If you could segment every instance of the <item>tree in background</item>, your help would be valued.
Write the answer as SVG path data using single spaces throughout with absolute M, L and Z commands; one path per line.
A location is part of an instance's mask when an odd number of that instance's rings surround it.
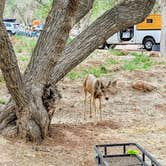
M 33 18 L 41 19 L 39 20 L 43 21 L 45 20 L 45 19 L 48 14 L 48 13 L 51 8 L 52 0 L 48 0 L 44 2 L 45 1 L 36 0 L 34 1 L 38 2 L 38 7 L 37 5 L 35 11 L 34 9 Z
M 48 10 L 49 12 L 51 6 L 52 0 L 30 0 L 26 1 L 18 0 L 7 0 L 6 3 L 6 5 L 4 13 L 4 17 L 11 18 L 16 18 L 18 22 L 26 24 L 26 25 L 31 24 L 31 22 L 34 18 L 41 19 L 43 21 L 48 13 Z
M 160 14 L 160 0 L 156 1 L 155 5 L 152 11 L 152 13 L 156 13 Z
M 0 111 L 0 133 L 7 136 L 18 136 L 24 139 L 40 143 L 49 133 L 50 125 L 56 103 L 60 97 L 59 93 L 56 87 L 56 83 L 64 77 L 65 75 L 86 58 L 100 45 L 109 37 L 121 30 L 143 21 L 145 18 L 151 11 L 155 3 L 155 0 L 122 0 L 112 8 L 108 10 L 98 18 L 72 41 L 69 45 L 65 43 L 73 26 L 81 20 L 89 11 L 92 7 L 94 0 L 54 0 L 51 8 L 46 19 L 44 28 L 39 38 L 35 48 L 32 54 L 30 62 L 23 76 L 22 76 L 17 63 L 17 58 L 2 21 L 2 17 L 5 1 L 6 0 L 0 0 L 0 7 L 0 66 L 7 87 L 11 95 L 11 99 L 4 109 Z

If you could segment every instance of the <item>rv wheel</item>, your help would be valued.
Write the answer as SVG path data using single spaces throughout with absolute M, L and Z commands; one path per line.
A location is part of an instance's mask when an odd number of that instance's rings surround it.
M 144 47 L 147 51 L 151 51 L 153 46 L 155 43 L 153 39 L 151 38 L 146 38 L 143 43 Z

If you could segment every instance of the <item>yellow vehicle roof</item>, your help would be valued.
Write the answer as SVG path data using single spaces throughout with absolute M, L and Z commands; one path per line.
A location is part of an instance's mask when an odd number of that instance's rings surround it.
M 145 20 L 141 23 L 136 25 L 136 29 L 139 30 L 160 30 L 161 28 L 161 16 L 158 14 L 150 14 L 149 16 L 145 18 Z

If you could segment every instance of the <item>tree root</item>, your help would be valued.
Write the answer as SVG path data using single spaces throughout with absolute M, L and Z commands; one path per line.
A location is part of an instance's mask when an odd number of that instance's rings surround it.
M 38 84 L 32 86 L 32 90 L 31 92 L 32 96 L 30 101 L 28 107 L 23 109 L 24 110 L 19 111 L 15 104 L 12 100 L 6 105 L 5 109 L 0 112 L 0 132 L 3 136 L 12 138 L 17 136 L 28 141 L 37 142 L 35 143 L 40 144 L 43 139 L 47 136 L 49 135 L 49 129 L 52 117 L 53 117 L 54 112 L 56 104 L 59 100 L 61 96 L 57 88 L 50 85 L 47 85 L 43 86 Z

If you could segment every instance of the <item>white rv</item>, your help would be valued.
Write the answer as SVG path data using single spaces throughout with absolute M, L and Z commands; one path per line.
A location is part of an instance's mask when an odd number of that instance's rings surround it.
M 112 45 L 112 46 L 128 44 L 142 44 L 146 50 L 152 50 L 152 47 L 155 45 L 160 43 L 161 27 L 161 19 L 160 15 L 155 14 L 151 14 L 141 23 L 128 28 L 128 29 L 119 32 L 110 37 L 103 46 L 103 47 L 107 46 L 108 47 Z

